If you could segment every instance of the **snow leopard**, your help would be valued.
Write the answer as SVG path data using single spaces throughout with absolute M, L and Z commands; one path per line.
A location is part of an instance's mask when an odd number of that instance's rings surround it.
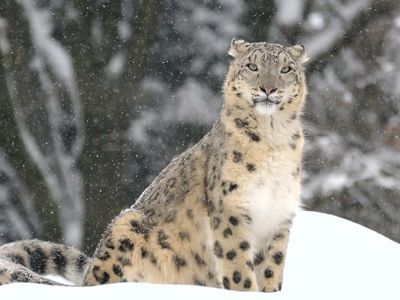
M 64 246 L 37 241 L 25 241 L 0 248 L 0 260 L 9 262 L 8 267 L 19 265 L 17 270 L 0 265 L 0 282 L 27 281 L 41 282 L 41 275 L 52 271 L 71 278 L 76 284 L 88 286 L 119 282 L 139 282 L 200 285 L 242 291 L 272 292 L 281 290 L 287 249 L 292 221 L 300 207 L 302 153 L 304 141 L 301 116 L 307 94 L 305 64 L 308 59 L 303 45 L 287 46 L 263 42 L 249 42 L 233 38 L 228 53 L 231 59 L 223 87 L 223 106 L 218 119 L 208 133 L 196 144 L 175 158 L 170 163 L 154 180 L 131 207 L 121 212 L 108 226 L 93 256 L 89 258 Z M 27 271 L 29 278 L 20 274 Z

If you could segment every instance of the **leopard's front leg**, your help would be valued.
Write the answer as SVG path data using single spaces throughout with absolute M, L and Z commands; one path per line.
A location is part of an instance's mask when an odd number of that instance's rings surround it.
M 285 224 L 277 231 L 268 243 L 264 244 L 260 252 L 256 253 L 254 260 L 255 270 L 256 270 L 260 291 L 265 292 L 273 292 L 280 291 L 282 287 L 283 272 L 285 263 L 286 253 L 291 224 Z
M 215 213 L 212 218 L 213 238 L 213 248 L 216 259 L 216 264 L 220 279 L 224 288 L 241 291 L 259 291 L 257 280 L 252 261 L 254 252 L 253 251 L 254 248 L 249 239 L 251 236 L 248 221 L 239 210 L 234 208 L 225 206 L 223 213 Z

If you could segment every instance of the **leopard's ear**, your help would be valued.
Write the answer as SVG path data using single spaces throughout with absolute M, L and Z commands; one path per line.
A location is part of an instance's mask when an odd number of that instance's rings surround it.
M 247 50 L 250 44 L 247 42 L 241 39 L 233 38 L 231 42 L 230 47 L 228 51 L 228 54 L 234 58 L 243 53 Z
M 306 56 L 305 46 L 303 45 L 294 45 L 296 46 L 289 47 L 288 50 L 292 57 L 301 64 L 302 64 L 306 63 L 309 59 L 307 55 Z

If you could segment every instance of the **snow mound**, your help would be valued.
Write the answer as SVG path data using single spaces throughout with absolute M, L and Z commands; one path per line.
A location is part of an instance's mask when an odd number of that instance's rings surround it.
M 268 294 L 249 292 L 237 292 L 205 287 L 176 285 L 164 285 L 141 283 L 127 283 L 113 284 L 96 287 L 56 287 L 25 283 L 11 284 L 0 287 L 1 299 L 14 298 L 53 299 L 55 295 L 59 300 L 66 299 L 82 299 L 86 297 L 92 299 L 108 299 L 113 298 L 117 295 L 123 295 L 129 298 L 142 299 L 207 299 L 400 299 L 400 288 L 398 284 L 400 272 L 400 245 L 371 230 L 346 220 L 326 214 L 311 212 L 300 212 L 295 220 L 290 240 L 284 278 L 283 291 L 276 293 Z

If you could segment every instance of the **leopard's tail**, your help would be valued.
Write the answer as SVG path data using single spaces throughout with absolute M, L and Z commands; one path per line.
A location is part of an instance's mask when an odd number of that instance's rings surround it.
M 74 248 L 59 244 L 36 240 L 23 240 L 7 244 L 0 247 L 0 284 L 16 282 L 30 282 L 50 284 L 57 284 L 57 283 L 42 276 L 51 274 L 56 275 L 60 275 L 71 281 L 77 285 L 81 285 L 90 260 L 85 254 Z

